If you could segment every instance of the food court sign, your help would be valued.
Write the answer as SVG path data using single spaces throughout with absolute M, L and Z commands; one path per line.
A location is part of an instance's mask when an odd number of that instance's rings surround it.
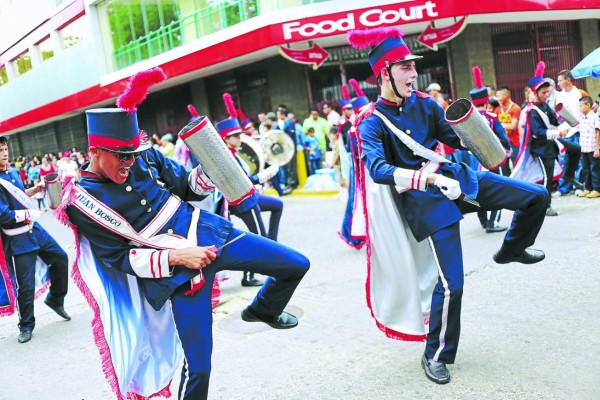
M 283 36 L 285 40 L 304 40 L 317 37 L 343 33 L 353 29 L 370 28 L 378 27 L 384 25 L 397 25 L 422 21 L 427 21 L 438 17 L 437 6 L 437 2 L 429 0 L 421 4 L 417 4 L 402 6 L 392 8 L 380 7 L 359 11 L 350 11 L 341 15 L 339 18 L 331 19 L 324 19 L 319 21 L 301 20 L 282 24 Z
M 600 0 L 506 0 L 487 2 L 459 0 L 401 0 L 391 4 L 379 5 L 357 9 L 312 16 L 284 22 L 273 27 L 270 38 L 281 44 L 307 40 L 311 40 L 323 37 L 342 34 L 354 29 L 366 29 L 385 26 L 395 26 L 420 22 L 427 22 L 438 19 L 486 14 L 495 14 L 557 10 L 566 10 L 597 9 Z M 343 8 L 343 1 L 336 1 L 337 9 Z

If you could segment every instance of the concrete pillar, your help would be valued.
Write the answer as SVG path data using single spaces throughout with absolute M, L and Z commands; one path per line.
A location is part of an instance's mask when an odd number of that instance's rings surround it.
M 308 107 L 309 103 L 307 89 L 307 75 L 304 70 L 310 66 L 293 63 L 280 56 L 275 56 L 266 62 L 267 68 L 267 77 L 269 85 L 269 94 L 272 106 L 275 107 L 279 104 L 285 104 L 301 121 L 308 113 Z
M 208 99 L 208 95 L 207 91 L 205 78 L 201 78 L 190 82 L 190 88 L 192 100 L 192 103 L 200 115 L 209 115 L 209 104 L 206 99 Z M 214 123 L 217 121 L 211 121 Z
M 597 19 L 580 20 L 580 32 L 582 51 L 582 58 L 589 54 L 598 47 L 600 40 L 600 31 L 599 24 Z M 600 96 L 598 95 L 600 92 L 600 79 L 588 77 L 586 80 L 587 91 L 594 100 L 597 100 Z M 577 60 L 578 63 L 580 60 Z
M 488 24 L 475 24 L 468 25 L 464 32 L 454 39 L 449 42 L 453 67 L 453 79 L 457 97 L 460 98 L 469 98 L 468 92 L 474 87 L 473 79 L 471 69 L 475 64 L 481 67 L 484 84 L 496 86 L 494 59 L 492 50 L 491 31 L 491 26 Z
M 41 64 L 42 61 L 39 46 L 35 45 L 33 45 L 28 48 L 28 51 L 32 65 L 32 68 L 34 68 Z

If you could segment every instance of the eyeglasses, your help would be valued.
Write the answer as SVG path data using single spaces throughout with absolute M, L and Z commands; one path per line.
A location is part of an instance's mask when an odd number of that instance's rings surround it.
M 142 152 L 136 152 L 126 153 L 113 150 L 98 146 L 96 147 L 104 151 L 117 155 L 119 163 L 120 162 L 125 162 L 130 160 L 131 159 L 135 160 L 141 153 Z

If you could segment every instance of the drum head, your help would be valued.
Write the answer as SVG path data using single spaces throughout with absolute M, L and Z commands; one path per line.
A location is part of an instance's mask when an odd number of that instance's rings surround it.
M 249 175 L 253 175 L 263 170 L 265 163 L 265 158 L 261 147 L 259 143 L 254 139 L 244 134 L 240 135 L 241 143 L 240 147 L 236 151 L 237 153 L 244 161 L 250 168 Z
M 260 143 L 265 155 L 266 161 L 269 164 L 277 164 L 281 166 L 285 165 L 291 161 L 295 152 L 295 144 L 288 134 L 279 130 L 270 130 L 263 138 Z

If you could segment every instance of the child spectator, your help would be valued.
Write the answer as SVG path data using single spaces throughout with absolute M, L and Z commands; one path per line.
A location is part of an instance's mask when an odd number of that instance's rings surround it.
M 321 168 L 321 159 L 322 155 L 319 146 L 319 142 L 315 135 L 315 129 L 311 127 L 307 129 L 306 135 L 306 139 L 304 144 L 305 148 L 309 153 L 308 159 L 310 163 L 310 175 L 315 174 L 316 170 Z
M 585 186 L 584 190 L 578 193 L 578 197 L 595 198 L 600 197 L 600 121 L 596 113 L 592 112 L 593 101 L 590 96 L 584 96 L 579 101 L 579 106 L 582 113 L 578 126 L 580 134 L 581 156 L 582 162 L 581 181 Z

